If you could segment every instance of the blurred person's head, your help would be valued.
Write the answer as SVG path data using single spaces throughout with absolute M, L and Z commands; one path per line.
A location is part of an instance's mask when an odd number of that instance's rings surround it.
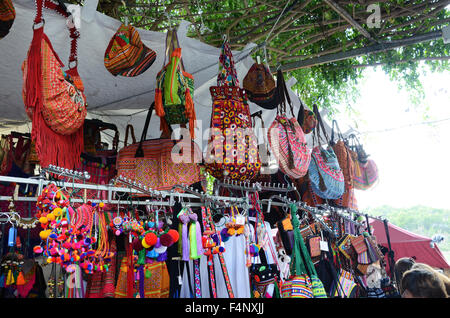
M 397 260 L 394 267 L 395 278 L 400 289 L 401 289 L 401 282 L 403 274 L 407 271 L 410 270 L 415 263 L 415 259 L 411 257 L 404 257 Z
M 444 283 L 447 295 L 450 295 L 450 278 L 444 274 L 442 272 L 435 269 L 429 265 L 428 264 L 420 263 L 415 263 L 412 267 L 412 269 L 423 269 L 431 271 L 434 271 L 437 275 L 443 282 Z
M 408 270 L 404 273 L 401 282 L 401 292 L 402 298 L 448 298 L 444 283 L 439 277 L 435 270 L 431 271 L 427 269 L 421 268 L 417 268 Z

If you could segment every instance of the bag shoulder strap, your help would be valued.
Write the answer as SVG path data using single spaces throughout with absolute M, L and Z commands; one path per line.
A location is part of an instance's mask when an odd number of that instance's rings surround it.
M 344 141 L 344 138 L 342 134 L 338 125 L 337 121 L 333 119 L 332 124 L 332 129 L 331 133 L 330 142 L 331 144 L 335 144 L 336 143 L 334 137 L 335 139 L 335 130 L 336 132 L 338 141 L 339 139 Z
M 329 144 L 330 140 L 328 137 L 324 124 L 317 106 L 315 103 L 313 106 L 313 111 L 317 119 L 319 124 L 317 129 L 314 130 L 314 134 L 317 138 L 316 139 L 318 143 L 319 147 L 321 138 L 324 137 L 326 144 Z M 322 136 L 321 134 L 323 134 L 323 136 Z
M 131 133 L 132 141 L 133 144 L 137 142 L 136 141 L 134 131 L 134 127 L 130 124 L 129 123 L 126 127 L 125 138 L 124 143 L 124 147 L 127 147 L 128 143 L 128 137 L 129 133 Z
M 284 78 L 283 72 L 280 70 L 277 71 L 277 90 L 279 98 L 279 104 L 277 108 L 277 113 L 280 114 L 285 114 L 286 112 L 286 101 L 288 105 L 289 105 L 292 117 L 294 116 L 292 103 L 287 88 Z
M 65 18 L 69 18 L 71 14 L 68 13 L 66 8 L 61 6 L 63 5 L 62 1 L 57 1 L 60 3 L 56 4 L 49 0 L 36 0 L 37 10 L 36 15 L 34 21 L 33 30 L 35 26 L 41 23 L 44 25 L 45 21 L 43 18 L 43 9 L 44 7 L 48 9 L 52 10 L 61 15 Z M 72 22 L 72 26 L 68 26 L 69 32 L 70 32 L 71 44 L 69 59 L 69 66 L 68 64 L 69 69 L 76 69 L 78 61 L 77 48 L 77 43 L 80 33 Z M 70 64 L 75 63 L 73 67 Z
M 228 40 L 225 40 L 222 45 L 221 53 L 219 59 L 219 70 L 217 78 L 217 86 L 234 86 L 239 87 L 239 82 L 235 68 L 235 64 L 231 49 Z
M 290 205 L 291 213 L 291 217 L 294 230 L 294 244 L 292 256 L 293 260 L 291 262 L 294 268 L 291 268 L 291 275 L 298 275 L 307 274 L 307 271 L 303 262 L 301 253 L 300 248 L 300 243 L 302 239 L 299 226 L 300 226 L 300 221 L 298 220 L 297 213 L 298 207 L 294 204 Z

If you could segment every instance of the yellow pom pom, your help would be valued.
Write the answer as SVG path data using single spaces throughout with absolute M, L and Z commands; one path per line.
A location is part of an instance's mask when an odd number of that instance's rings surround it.
M 229 228 L 227 231 L 230 236 L 231 236 L 235 235 L 236 231 L 234 228 Z
M 46 231 L 41 231 L 39 234 L 39 235 L 42 240 L 46 240 L 50 234 L 51 232 L 52 231 L 44 230 Z
M 43 224 L 47 224 L 48 222 L 48 221 L 47 217 L 41 217 L 40 219 L 39 217 L 39 222 Z
M 62 209 L 58 207 L 59 208 L 55 208 L 52 213 L 54 214 L 54 216 L 58 217 L 62 215 Z
M 149 246 L 145 241 L 145 238 L 143 238 L 141 242 L 143 247 L 146 248 L 144 249 L 150 248 L 150 244 Z
M 52 263 L 52 258 L 50 257 L 47 258 L 47 263 Z
M 52 213 L 51 213 L 46 216 L 46 217 L 48 221 L 52 221 L 55 220 L 55 215 Z
M 100 208 L 103 208 L 104 207 L 104 203 L 102 202 L 100 202 L 99 205 Z

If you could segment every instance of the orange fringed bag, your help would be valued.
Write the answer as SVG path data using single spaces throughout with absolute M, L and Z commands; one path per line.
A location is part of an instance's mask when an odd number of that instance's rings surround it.
M 41 166 L 45 167 L 52 164 L 72 169 L 80 163 L 80 156 L 83 149 L 83 125 L 87 110 L 83 84 L 77 70 L 77 40 L 80 34 L 74 27 L 70 28 L 71 50 L 69 61 L 69 68 L 65 73 L 62 69 L 63 64 L 54 50 L 49 39 L 44 32 L 44 20 L 41 15 L 44 7 L 52 9 L 66 18 L 70 15 L 60 7 L 49 0 L 36 0 L 37 12 L 33 27 L 33 38 L 26 59 L 22 65 L 23 77 L 23 97 L 26 111 L 32 122 L 32 140 L 34 141 Z

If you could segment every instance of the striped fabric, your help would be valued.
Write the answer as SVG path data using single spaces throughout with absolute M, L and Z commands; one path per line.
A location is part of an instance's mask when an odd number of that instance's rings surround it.
M 269 128 L 268 133 L 268 140 L 273 153 L 279 161 L 281 170 L 286 174 L 296 179 L 300 178 L 306 175 L 310 164 L 311 156 L 311 149 L 307 146 L 305 137 L 303 131 L 295 118 L 288 119 L 286 116 L 277 115 L 275 119 Z
M 363 235 L 358 235 L 360 236 L 352 237 L 351 238 L 351 243 L 357 253 L 359 254 L 364 252 L 367 251 L 367 246 L 365 242 L 365 239 Z
M 351 273 L 346 271 L 347 270 L 341 270 L 341 272 L 339 276 L 339 280 L 340 286 L 337 286 L 336 289 L 334 296 L 349 297 L 351 296 L 353 289 L 357 286 Z
M 282 298 L 313 298 L 314 296 L 312 290 L 312 284 L 310 278 L 306 275 L 298 275 L 287 281 L 282 284 L 281 291 Z
M 311 279 L 311 288 L 313 292 L 314 298 L 328 298 L 323 284 L 321 280 L 316 276 L 312 276 Z
M 357 260 L 359 264 L 363 264 L 363 265 L 372 263 L 369 257 L 368 251 L 367 250 L 359 254 Z
M 126 26 L 122 24 L 110 41 L 105 53 L 104 60 L 104 64 L 108 71 L 115 76 L 119 75 L 129 77 L 138 76 L 147 70 L 154 62 L 156 58 L 156 53 L 151 49 L 145 46 L 142 42 L 139 34 L 135 28 L 130 25 Z

